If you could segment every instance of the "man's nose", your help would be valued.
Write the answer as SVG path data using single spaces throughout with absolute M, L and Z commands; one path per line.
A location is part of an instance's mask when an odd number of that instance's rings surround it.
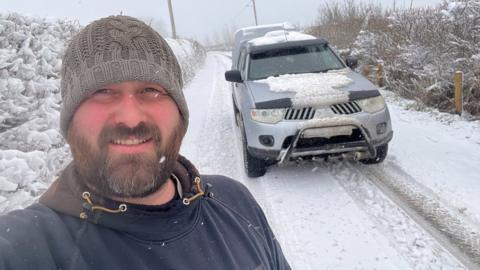
M 146 119 L 140 103 L 136 99 L 134 94 L 125 94 L 121 99 L 119 103 L 117 104 L 114 119 L 115 123 L 121 123 L 131 128 L 136 127 L 140 122 L 144 122 Z

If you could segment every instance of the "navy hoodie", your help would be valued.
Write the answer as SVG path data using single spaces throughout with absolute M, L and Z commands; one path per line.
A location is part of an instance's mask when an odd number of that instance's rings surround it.
M 41 198 L 39 202 L 25 209 L 14 211 L 0 218 L 0 269 L 190 269 L 221 270 L 246 269 L 259 270 L 290 269 L 278 243 L 261 209 L 247 189 L 238 182 L 222 176 L 199 176 L 195 168 L 184 157 L 179 157 L 173 176 L 177 181 L 179 193 L 170 203 L 159 206 L 136 205 L 109 200 L 96 195 L 86 189 L 71 163 Z

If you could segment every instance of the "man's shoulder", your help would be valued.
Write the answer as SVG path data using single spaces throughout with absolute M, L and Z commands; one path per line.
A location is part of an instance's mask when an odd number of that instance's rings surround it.
M 2 265 L 9 269 L 52 269 L 56 266 L 53 258 L 59 254 L 64 253 L 71 253 L 74 248 L 71 231 L 75 228 L 68 229 L 65 223 L 65 217 L 61 214 L 54 211 L 46 206 L 39 203 L 35 203 L 27 208 L 13 211 L 5 215 L 0 215 L 0 268 L 3 269 Z
M 243 183 L 225 176 L 217 175 L 205 175 L 203 178 L 206 185 L 206 192 L 212 192 L 214 198 L 222 203 L 236 214 L 240 214 L 251 222 L 260 225 L 260 224 L 265 225 L 266 223 L 263 212 L 261 208 L 254 197 Z
M 2 215 L 0 215 L 0 223 L 11 222 L 16 222 L 29 221 L 47 216 L 57 215 L 53 210 L 42 204 L 38 203 L 35 203 L 23 209 L 17 209 Z
M 221 175 L 203 175 L 202 178 L 205 183 L 208 192 L 210 188 L 216 195 L 229 198 L 236 197 L 244 197 L 249 200 L 254 200 L 254 199 L 247 187 L 242 183 L 238 181 L 228 177 Z
M 59 214 L 48 207 L 39 203 L 35 203 L 25 209 L 15 210 L 4 215 L 0 215 L 0 238 L 14 239 L 25 238 L 26 233 L 30 234 L 33 233 L 48 230 L 58 230 L 58 223 L 63 223 Z

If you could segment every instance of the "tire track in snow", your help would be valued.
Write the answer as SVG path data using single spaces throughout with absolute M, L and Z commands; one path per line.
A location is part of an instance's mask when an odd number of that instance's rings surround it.
M 199 134 L 194 143 L 194 147 L 197 149 L 196 164 L 202 174 L 222 174 L 237 179 L 240 174 L 238 166 L 239 160 L 233 141 L 235 136 L 233 129 L 231 116 L 232 112 L 231 102 L 228 95 L 223 94 L 229 90 L 226 83 L 222 77 L 225 63 L 215 54 L 208 54 L 215 62 L 215 67 L 213 71 L 211 92 L 208 104 L 206 104 L 205 120 Z M 224 166 L 228 163 L 228 167 Z
M 395 164 L 386 163 L 382 165 L 373 167 L 359 166 L 355 168 L 367 177 L 382 190 L 414 219 L 440 242 L 446 248 L 463 263 L 470 269 L 480 269 L 480 231 L 477 225 L 469 223 L 467 219 L 461 217 L 446 206 L 429 190 L 420 184 Z
M 348 161 L 340 162 L 336 161 L 328 163 L 318 163 L 322 169 L 330 171 L 346 191 L 355 201 L 363 211 L 367 213 L 375 223 L 378 228 L 388 237 L 391 243 L 414 269 L 465 269 L 465 266 L 455 257 L 450 254 L 450 249 L 446 248 L 443 242 L 439 242 L 437 237 L 431 234 L 431 230 L 426 230 L 422 224 L 408 212 L 405 213 L 401 201 L 393 199 L 388 193 L 388 191 L 374 184 L 372 178 L 368 176 L 358 167 L 365 168 L 371 168 L 363 165 Z
M 246 174 L 243 167 L 243 163 L 241 139 L 238 129 L 234 121 L 233 106 L 231 96 L 231 91 L 229 83 L 224 80 L 224 71 L 228 70 L 232 60 L 227 56 L 223 54 L 211 53 L 210 56 L 215 62 L 215 66 L 212 78 L 212 83 L 211 92 L 202 129 L 195 143 L 197 155 L 195 158 L 198 166 L 202 174 L 220 174 L 228 176 L 242 183 L 247 186 L 257 200 L 268 217 L 271 217 L 271 209 L 268 202 L 265 198 L 263 189 L 256 181 L 249 178 Z M 226 168 L 224 164 L 230 164 Z

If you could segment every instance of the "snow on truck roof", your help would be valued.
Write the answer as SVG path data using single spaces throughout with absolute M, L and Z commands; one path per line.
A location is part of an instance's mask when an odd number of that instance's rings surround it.
M 235 32 L 234 37 L 234 48 L 232 54 L 232 65 L 235 66 L 238 60 L 240 48 L 242 47 L 242 45 L 249 41 L 249 40 L 264 36 L 266 33 L 277 30 L 296 30 L 296 28 L 293 24 L 286 22 L 282 23 L 256 26 L 247 27 L 239 29 Z
M 249 39 L 261 36 L 268 32 L 276 30 L 297 30 L 297 28 L 292 24 L 288 22 L 284 22 L 284 23 L 255 26 L 247 27 L 238 29 L 235 33 L 235 40 L 236 42 L 240 42 L 246 39 Z
M 259 37 L 248 41 L 248 44 L 252 46 L 257 46 L 273 44 L 286 42 L 291 41 L 295 41 L 310 40 L 317 39 L 314 36 L 298 32 L 292 31 L 281 30 L 277 30 L 266 33 L 263 37 Z

